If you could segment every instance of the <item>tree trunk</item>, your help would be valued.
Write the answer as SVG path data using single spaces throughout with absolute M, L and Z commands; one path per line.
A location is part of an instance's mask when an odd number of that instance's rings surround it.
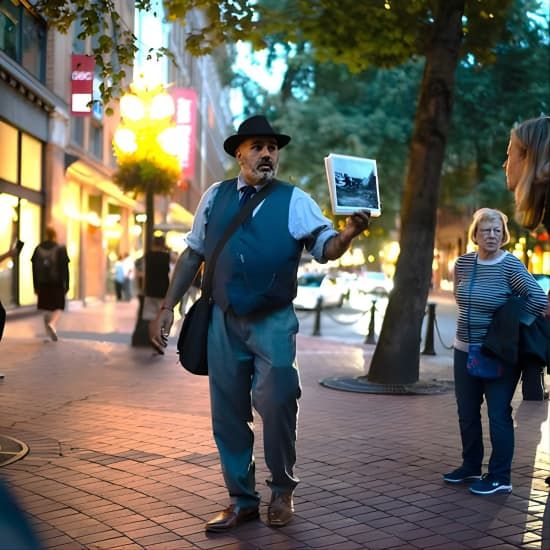
M 427 46 L 426 59 L 409 158 L 409 166 L 404 192 L 401 213 L 400 254 L 396 267 L 395 284 L 386 311 L 380 336 L 367 377 L 370 382 L 384 384 L 410 384 L 418 381 L 422 321 L 424 314 L 432 276 L 432 265 L 441 172 L 451 115 L 452 98 L 462 36 L 462 18 L 465 0 L 439 0 L 431 40 Z

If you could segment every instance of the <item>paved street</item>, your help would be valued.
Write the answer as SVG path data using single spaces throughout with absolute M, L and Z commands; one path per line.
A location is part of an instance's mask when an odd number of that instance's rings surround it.
M 301 480 L 295 494 L 296 518 L 289 526 L 276 530 L 264 524 L 269 492 L 263 481 L 267 476 L 257 418 L 257 483 L 262 496 L 261 518 L 225 534 L 205 534 L 204 521 L 227 505 L 226 495 L 210 427 L 207 379 L 190 375 L 177 365 L 174 335 L 167 355 L 160 356 L 129 346 L 137 304 L 107 302 L 83 306 L 72 303 L 59 324 L 59 343 L 46 342 L 40 317 L 9 318 L 2 344 L 0 370 L 6 376 L 0 383 L 0 434 L 24 442 L 30 449 L 27 457 L 0 468 L 0 477 L 6 479 L 47 549 L 240 549 L 383 549 L 550 548 L 550 506 L 545 478 L 550 475 L 550 423 L 548 402 L 522 402 L 519 391 L 514 400 L 517 447 L 513 468 L 513 494 L 485 497 L 471 495 L 464 486 L 445 486 L 440 475 L 460 464 L 460 449 L 453 392 L 430 395 L 379 395 L 332 390 L 318 383 L 324 377 L 364 375 L 374 347 L 355 340 L 329 337 L 329 322 L 323 323 L 323 337 L 313 337 L 305 322 L 297 345 L 303 386 L 299 421 L 297 474 Z M 421 379 L 452 380 L 451 357 L 436 347 L 437 356 L 422 356 Z M 445 320 L 447 344 L 452 332 Z M 0 539 L 0 550 L 14 550 L 4 545 Z

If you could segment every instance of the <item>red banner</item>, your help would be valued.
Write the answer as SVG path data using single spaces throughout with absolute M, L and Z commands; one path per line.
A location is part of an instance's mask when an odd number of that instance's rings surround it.
M 182 172 L 182 184 L 187 180 L 192 181 L 195 176 L 195 155 L 196 133 L 197 105 L 197 94 L 195 90 L 190 88 L 174 88 L 171 92 L 175 105 L 175 118 L 178 140 L 181 145 L 179 157 L 181 162 Z
M 71 115 L 76 116 L 90 116 L 92 109 L 90 103 L 93 97 L 93 81 L 95 66 L 95 60 L 93 56 L 72 54 L 71 59 L 71 102 L 70 100 Z

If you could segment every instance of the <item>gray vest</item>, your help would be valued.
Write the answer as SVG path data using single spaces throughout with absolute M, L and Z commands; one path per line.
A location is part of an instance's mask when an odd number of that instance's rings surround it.
M 276 180 L 269 185 L 276 185 L 276 189 L 268 195 L 255 215 L 247 219 L 233 234 L 218 257 L 213 280 L 213 299 L 225 312 L 230 306 L 237 315 L 248 315 L 254 313 L 265 313 L 289 305 L 296 295 L 297 279 L 296 274 L 303 246 L 302 242 L 294 239 L 288 231 L 289 206 L 293 188 L 290 184 Z M 208 219 L 205 241 L 205 260 L 207 264 L 217 243 L 225 231 L 229 223 L 239 211 L 238 199 L 237 179 L 222 182 L 214 199 Z

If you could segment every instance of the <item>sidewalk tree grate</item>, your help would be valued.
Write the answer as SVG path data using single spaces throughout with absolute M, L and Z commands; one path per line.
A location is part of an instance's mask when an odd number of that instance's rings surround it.
M 27 455 L 29 451 L 29 447 L 23 442 L 9 436 L 4 435 L 0 435 L 0 467 L 8 465 L 21 459 Z
M 421 381 L 411 384 L 382 384 L 369 382 L 366 377 L 331 377 L 320 380 L 320 384 L 328 388 L 344 391 L 362 393 L 397 395 L 435 395 L 445 393 L 452 390 L 454 386 L 453 382 L 441 381 Z

